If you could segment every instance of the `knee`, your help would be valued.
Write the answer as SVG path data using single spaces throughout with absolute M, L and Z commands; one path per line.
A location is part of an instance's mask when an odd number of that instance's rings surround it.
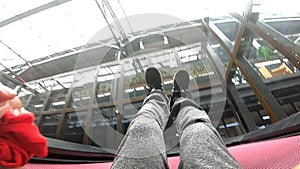
M 159 125 L 155 122 L 137 122 L 130 126 L 130 127 L 127 132 L 128 136 L 138 139 L 141 138 L 146 138 L 153 137 L 161 135 L 161 131 Z

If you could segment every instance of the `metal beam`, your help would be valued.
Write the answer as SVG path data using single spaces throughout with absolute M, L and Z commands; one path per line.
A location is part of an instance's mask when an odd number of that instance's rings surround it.
M 253 35 L 250 36 L 248 33 L 252 33 L 250 31 L 245 29 L 245 31 L 239 31 L 240 43 L 236 45 L 237 54 L 233 55 L 229 49 L 228 44 L 224 43 L 223 39 L 221 38 L 225 36 L 220 30 L 219 32 L 217 27 L 212 27 L 214 28 L 208 28 L 228 53 L 230 52 L 230 56 L 233 61 L 239 68 L 245 77 L 250 86 L 255 93 L 257 97 L 268 114 L 273 122 L 277 121 L 283 118 L 287 117 L 287 116 L 284 112 L 280 106 L 277 101 L 267 87 L 263 82 L 258 75 L 253 69 L 249 62 L 244 58 L 244 48 L 247 47 L 252 39 Z M 245 24 L 243 18 L 241 24 Z M 206 24 L 208 27 L 214 24 Z M 242 28 L 244 27 L 239 27 Z
M 215 52 L 213 50 L 210 45 L 207 45 L 208 55 L 211 60 L 213 64 L 213 68 L 221 80 L 222 82 L 222 87 L 224 92 L 227 91 L 227 93 L 232 103 L 240 118 L 242 124 L 246 131 L 248 132 L 256 130 L 256 124 L 247 107 L 245 103 L 236 88 L 232 83 L 233 82 L 229 81 L 228 80 L 226 84 L 226 80 L 224 77 L 224 67 L 222 63 Z
M 245 130 L 248 132 L 255 130 L 256 130 L 256 124 L 249 111 L 245 103 L 238 92 L 236 88 L 232 83 L 231 81 L 226 82 L 227 77 L 226 79 L 225 73 L 224 66 L 220 59 L 209 44 L 205 43 L 202 43 L 205 51 L 207 53 L 212 64 L 212 67 L 221 81 L 222 83 L 222 87 L 223 91 L 227 93 L 230 99 L 233 104 L 234 108 L 238 114 L 238 118 L 237 118 L 242 124 Z M 229 39 L 213 24 L 209 24 L 209 21 L 206 17 L 204 20 L 206 26 L 204 26 L 204 31 L 203 31 L 206 36 L 208 36 L 208 29 L 214 30 L 216 31 L 213 31 L 215 35 L 222 35 L 218 38 L 223 42 L 222 45 L 229 54 L 230 56 L 231 52 L 231 49 L 233 49 L 235 53 L 237 52 L 237 47 L 233 48 L 233 46 Z M 233 59 L 231 59 L 230 64 L 233 65 Z
M 286 117 L 288 117 L 287 116 L 280 106 L 279 104 L 270 91 L 266 85 L 252 67 L 245 57 L 247 57 L 248 53 L 247 49 L 252 43 L 254 35 L 249 29 L 243 27 L 246 27 L 246 23 L 245 19 L 242 19 L 241 22 L 240 30 L 237 38 L 241 38 L 236 40 L 240 43 L 236 44 L 236 50 L 237 48 L 236 55 L 232 55 L 234 54 L 233 52 L 231 56 L 234 62 L 239 68 L 241 72 L 242 72 L 253 91 L 267 113 L 270 117 L 272 121 L 273 122 L 277 121 Z M 247 16 L 247 20 L 251 20 L 255 22 L 258 18 L 258 14 L 249 12 Z M 230 78 L 230 74 L 229 77 L 227 78 Z
M 43 108 L 39 115 L 37 120 L 36 125 L 40 127 L 39 128 L 42 126 L 44 121 L 43 120 L 44 113 L 47 109 L 48 110 L 49 105 L 50 101 L 51 93 L 52 95 L 52 90 L 50 90 L 47 94 L 44 101 L 43 102 Z
M 6 73 L 0 70 L 0 76 L 2 76 L 9 81 L 10 81 L 16 84 L 21 86 L 23 88 L 31 92 L 33 93 L 31 94 L 35 94 L 38 92 L 36 91 L 35 90 L 28 87 L 27 85 L 20 81 L 6 74 L 4 74 Z
M 85 122 L 86 126 L 85 124 L 83 139 L 83 144 L 89 144 L 89 134 L 91 134 L 91 122 L 93 118 L 93 111 L 94 109 L 92 105 L 94 105 L 95 100 L 97 100 L 96 95 L 97 97 L 98 85 L 98 77 L 99 76 L 95 76 L 94 83 L 93 81 L 93 86 L 90 93 L 90 99 L 88 104 L 87 115 Z M 98 67 L 96 73 L 96 75 L 98 75 L 99 73 L 100 67 Z
M 236 67 L 234 63 L 233 57 L 236 57 L 236 55 L 238 51 L 241 41 L 243 34 L 245 30 L 245 28 L 244 24 L 240 24 L 238 32 L 236 37 L 234 46 L 232 52 L 229 54 L 231 57 L 230 61 L 226 69 L 225 78 L 225 79 L 229 80 L 229 77 L 232 76 L 232 72 L 233 72 L 232 70 L 233 68 L 236 69 Z
M 72 100 L 72 96 L 73 86 L 69 88 L 68 91 L 68 92 L 65 99 L 65 103 L 63 107 L 63 109 L 61 113 L 61 116 L 58 122 L 56 132 L 56 138 L 59 139 L 60 139 L 62 135 L 62 131 L 64 123 L 66 123 L 65 120 L 66 116 L 66 112 L 65 111 L 68 107 L 70 104 Z
M 97 6 L 101 12 L 101 13 L 107 24 L 109 29 L 110 30 L 112 34 L 114 39 L 116 42 L 119 48 L 120 46 L 121 48 L 121 45 L 111 26 L 111 25 L 108 20 L 106 15 L 105 14 L 104 10 L 101 8 L 101 6 L 97 0 L 95 0 L 95 1 L 97 5 Z
M 204 18 L 202 21 L 204 27 L 211 32 L 213 36 L 214 34 L 214 36 L 218 41 L 224 49 L 228 54 L 229 55 L 230 55 L 233 48 L 233 44 L 232 43 L 222 31 L 213 23 L 209 22 L 208 18 Z
M 270 91 L 266 85 L 259 76 L 253 69 L 249 62 L 243 57 L 238 57 L 238 58 L 235 62 L 240 69 L 252 89 L 255 93 L 258 99 L 270 117 L 273 123 L 286 117 L 288 117 L 287 116 L 280 106 L 279 104 Z
M 230 99 L 239 116 L 244 127 L 247 132 L 253 131 L 256 130 L 257 125 L 256 124 L 243 99 L 238 91 L 232 82 L 228 82 L 227 85 L 227 92 Z
M 300 47 L 295 44 L 295 43 L 291 41 L 287 38 L 281 33 L 265 23 L 258 21 L 257 20 L 256 24 L 260 29 L 266 32 L 281 44 L 286 47 L 290 50 L 291 50 L 293 54 L 297 56 L 299 59 L 300 55 Z
M 230 13 L 231 15 L 239 20 L 244 23 L 247 28 L 261 37 L 270 44 L 274 47 L 281 53 L 299 70 L 300 70 L 300 48 L 288 40 L 277 31 L 270 27 L 264 24 L 260 23 L 256 24 L 245 20 L 243 17 L 236 13 Z
M 117 118 L 117 124 L 116 129 L 117 127 L 116 138 L 116 144 L 118 147 L 121 143 L 121 142 L 123 139 L 125 132 L 123 128 L 123 123 L 122 123 L 124 116 L 123 118 L 124 105 L 124 101 L 123 96 L 125 88 L 125 63 L 123 60 L 120 65 L 121 65 L 121 68 L 120 73 L 121 77 L 117 80 L 119 80 L 117 92 L 117 111 L 118 109 Z
M 72 1 L 70 0 L 56 0 L 51 2 L 50 2 L 46 4 L 40 6 L 32 9 L 28 11 L 22 13 L 10 18 L 0 22 L 0 28 L 7 25 L 22 19 L 37 13 L 48 9 L 56 6 L 60 5 L 69 1 Z

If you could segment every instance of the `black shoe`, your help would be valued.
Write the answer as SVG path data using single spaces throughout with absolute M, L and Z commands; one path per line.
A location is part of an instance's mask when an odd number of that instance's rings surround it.
M 189 75 L 187 71 L 185 70 L 180 70 L 178 71 L 177 71 L 173 79 L 173 93 L 170 100 L 170 108 L 171 114 L 165 128 L 166 129 L 172 126 L 176 119 L 178 114 L 181 109 L 182 108 L 186 106 L 192 106 L 196 108 L 201 108 L 192 100 L 192 96 L 188 90 L 189 84 Z M 181 99 L 183 98 L 188 98 L 186 99 Z M 174 102 L 177 100 L 178 100 L 176 103 Z
M 192 99 L 192 97 L 190 93 L 188 92 L 189 82 L 190 81 L 188 72 L 185 70 L 180 70 L 176 72 L 173 79 L 173 89 L 172 93 L 173 93 L 171 97 L 170 104 L 170 108 L 172 108 L 174 103 L 176 99 L 181 97 L 186 98 Z
M 153 67 L 151 67 L 146 70 L 146 72 L 145 77 L 147 85 L 147 90 L 148 94 L 146 95 L 148 95 L 152 92 L 157 91 L 161 92 L 163 91 L 162 82 L 162 76 L 160 72 L 157 68 Z

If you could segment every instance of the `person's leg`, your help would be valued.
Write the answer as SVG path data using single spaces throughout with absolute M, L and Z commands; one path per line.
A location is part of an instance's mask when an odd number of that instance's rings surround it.
M 157 69 L 151 68 L 153 69 L 148 68 L 146 72 L 146 79 L 147 83 L 150 87 L 149 91 L 150 93 L 145 99 L 142 107 L 136 115 L 131 123 L 123 140 L 119 147 L 114 161 L 111 167 L 115 169 L 134 168 L 151 168 L 155 169 L 160 168 L 168 168 L 166 157 L 166 149 L 163 135 L 163 131 L 165 127 L 170 114 L 167 97 L 163 93 L 160 86 L 151 86 L 152 82 L 147 75 L 153 71 L 151 77 L 156 81 L 158 81 L 157 77 L 153 76 L 153 72 L 155 73 Z
M 180 168 L 240 168 L 238 164 L 228 151 L 221 137 L 215 128 L 211 123 L 209 118 L 205 111 L 201 110 L 192 106 L 186 106 L 181 109 L 175 122 L 176 127 L 179 134 L 180 140 L 180 158 L 181 160 L 179 169 Z
M 174 121 L 177 131 L 179 135 L 180 143 L 180 157 L 181 161 L 179 167 L 180 168 L 240 168 L 238 164 L 228 151 L 221 137 L 217 131 L 212 124 L 208 116 L 204 110 L 203 110 L 193 101 L 191 96 L 187 90 L 188 88 L 189 74 L 185 71 L 181 71 L 176 74 L 174 78 L 174 88 L 173 95 L 171 99 L 171 115 L 170 119 Z

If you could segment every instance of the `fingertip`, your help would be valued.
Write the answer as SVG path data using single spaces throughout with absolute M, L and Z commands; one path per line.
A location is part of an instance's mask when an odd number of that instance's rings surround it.
M 15 91 L 8 87 L 3 85 L 0 85 L 0 102 L 13 99 L 13 98 L 17 96 L 17 93 Z

